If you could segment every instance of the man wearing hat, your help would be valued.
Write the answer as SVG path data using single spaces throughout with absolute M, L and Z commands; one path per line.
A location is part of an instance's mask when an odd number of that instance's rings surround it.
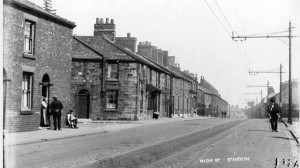
M 280 109 L 278 104 L 274 102 L 276 101 L 274 100 L 276 99 L 272 98 L 270 99 L 270 103 L 268 107 L 269 117 L 271 125 L 272 131 L 273 133 L 274 131 L 278 132 L 277 129 L 277 121 L 280 116 L 279 117 L 280 111 Z
M 57 97 L 55 97 L 54 95 L 53 100 L 51 104 L 51 112 L 53 116 L 54 124 L 54 130 L 57 130 L 58 127 L 58 130 L 61 130 L 61 118 L 63 106 L 61 102 L 61 101 L 58 100 Z

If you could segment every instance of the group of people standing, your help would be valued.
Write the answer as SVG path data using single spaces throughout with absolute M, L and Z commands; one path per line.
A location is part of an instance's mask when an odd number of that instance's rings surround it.
M 62 110 L 64 107 L 61 101 L 58 100 L 57 97 L 53 97 L 52 99 L 53 99 L 51 103 L 49 109 L 48 107 L 48 103 L 46 98 L 43 98 L 42 102 L 41 103 L 41 121 L 40 126 L 43 127 L 49 127 L 50 129 L 50 115 L 54 116 L 53 117 L 53 123 L 54 129 L 52 130 L 61 130 L 61 116 L 63 112 Z M 70 110 L 67 115 L 66 121 L 66 125 L 70 127 L 71 128 L 78 128 L 77 125 L 77 119 L 75 116 L 75 112 L 74 110 Z

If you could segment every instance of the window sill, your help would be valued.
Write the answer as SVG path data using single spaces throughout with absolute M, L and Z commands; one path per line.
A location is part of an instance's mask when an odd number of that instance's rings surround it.
M 23 53 L 23 57 L 26 58 L 32 59 L 35 60 L 36 59 L 34 55 L 32 54 Z
M 107 78 L 106 81 L 111 82 L 118 82 L 119 80 L 115 78 Z
M 30 110 L 21 110 L 20 113 L 22 115 L 33 115 L 34 111 Z
M 118 112 L 118 109 L 105 109 L 105 112 Z

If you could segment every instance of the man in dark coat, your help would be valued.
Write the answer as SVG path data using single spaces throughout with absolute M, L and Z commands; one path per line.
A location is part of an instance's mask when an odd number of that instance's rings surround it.
M 279 117 L 280 111 L 279 105 L 276 103 L 275 102 L 274 98 L 271 98 L 270 103 L 268 107 L 269 117 L 272 129 L 272 132 L 277 131 L 275 132 L 279 132 L 277 130 L 277 121 Z
M 61 101 L 58 100 L 57 97 L 53 97 L 53 100 L 51 104 L 51 112 L 53 116 L 54 124 L 54 130 L 57 130 L 58 127 L 58 130 L 61 130 L 61 118 L 63 106 L 61 102 Z

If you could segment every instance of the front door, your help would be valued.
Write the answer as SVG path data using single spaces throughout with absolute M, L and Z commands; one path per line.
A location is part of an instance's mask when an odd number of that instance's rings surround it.
M 78 97 L 78 109 L 77 114 L 78 112 L 78 118 L 87 119 L 89 118 L 89 99 L 90 95 L 88 91 L 84 89 L 80 91 Z

